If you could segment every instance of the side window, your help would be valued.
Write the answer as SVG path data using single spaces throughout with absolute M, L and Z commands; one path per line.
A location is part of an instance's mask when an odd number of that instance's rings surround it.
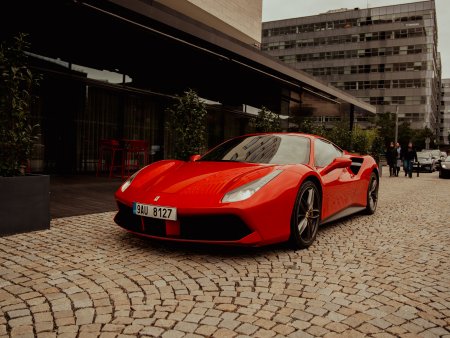
M 314 165 L 317 167 L 324 167 L 331 163 L 336 157 L 342 156 L 342 151 L 341 151 L 333 145 L 320 139 L 315 139 L 314 156 Z

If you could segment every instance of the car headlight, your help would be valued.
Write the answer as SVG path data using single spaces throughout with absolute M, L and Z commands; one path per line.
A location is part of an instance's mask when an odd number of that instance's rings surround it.
M 136 172 L 132 175 L 122 184 L 121 188 L 120 188 L 123 193 L 131 184 L 134 179 L 140 171 L 140 170 Z
M 249 183 L 243 185 L 225 194 L 222 199 L 222 203 L 233 202 L 241 201 L 249 198 L 265 185 L 280 174 L 283 171 L 278 169 L 273 171 L 265 176 Z

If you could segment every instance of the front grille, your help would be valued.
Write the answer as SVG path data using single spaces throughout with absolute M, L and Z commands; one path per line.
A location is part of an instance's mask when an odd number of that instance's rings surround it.
M 132 209 L 132 208 L 125 205 L 121 203 L 117 203 L 118 205 L 119 210 L 114 219 L 115 222 L 120 226 L 128 230 L 136 232 L 140 232 L 142 227 L 141 224 L 141 217 L 133 214 Z
M 232 241 L 241 239 L 252 232 L 240 218 L 234 215 L 209 215 L 207 216 L 200 216 L 184 217 L 180 218 L 180 237 L 185 239 L 202 240 Z
M 152 236 L 183 239 L 194 240 L 225 241 L 234 241 L 239 240 L 252 232 L 240 218 L 234 215 L 218 215 L 198 216 L 180 217 L 180 236 L 168 236 L 166 232 L 166 225 L 164 220 L 138 216 L 133 214 L 132 208 L 121 203 L 118 203 L 119 210 L 114 219 L 117 224 L 123 228 L 134 232 Z

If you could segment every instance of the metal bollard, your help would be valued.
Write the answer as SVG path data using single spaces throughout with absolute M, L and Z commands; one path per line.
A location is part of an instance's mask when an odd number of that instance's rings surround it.
M 417 162 L 417 177 L 419 177 L 420 167 L 420 162 Z

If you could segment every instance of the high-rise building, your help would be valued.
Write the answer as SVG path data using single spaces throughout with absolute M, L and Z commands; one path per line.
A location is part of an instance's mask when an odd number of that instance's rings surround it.
M 376 106 L 378 113 L 398 113 L 399 122 L 408 121 L 414 129 L 430 128 L 435 134 L 439 134 L 440 84 L 440 61 L 437 50 L 438 43 L 435 4 L 433 0 L 413 3 L 372 8 L 360 8 L 332 10 L 318 15 L 266 22 L 263 23 L 262 38 L 262 50 L 298 69 L 317 77 L 338 88 L 347 91 L 361 100 Z
M 439 126 L 440 130 L 439 137 L 439 143 L 441 144 L 450 145 L 450 79 L 442 79 L 442 83 L 441 85 L 442 89 L 441 94 L 441 105 Z

